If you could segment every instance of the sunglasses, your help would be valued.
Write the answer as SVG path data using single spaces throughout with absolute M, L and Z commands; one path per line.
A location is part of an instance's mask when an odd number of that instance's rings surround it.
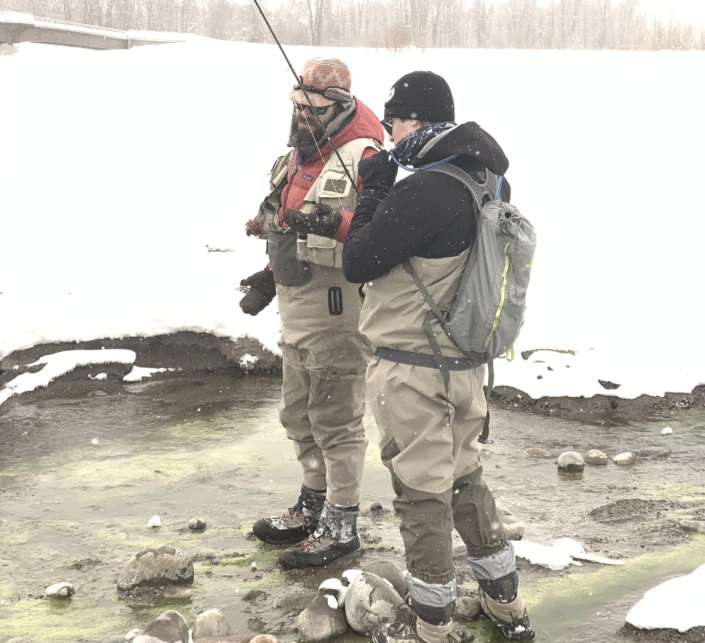
M 382 120 L 381 123 L 386 132 L 391 136 L 392 134 L 392 120 Z
M 305 109 L 309 109 L 310 111 L 315 112 L 318 116 L 325 114 L 332 105 L 323 106 L 319 107 L 313 106 L 306 104 L 295 103 L 294 103 L 294 108 L 300 111 L 304 111 Z

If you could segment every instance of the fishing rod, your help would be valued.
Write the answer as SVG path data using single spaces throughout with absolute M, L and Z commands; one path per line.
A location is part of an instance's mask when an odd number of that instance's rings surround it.
M 303 92 L 308 103 L 311 108 L 310 110 L 316 118 L 324 134 L 326 141 L 330 144 L 353 187 L 359 197 L 360 192 L 347 167 L 343 161 L 338 150 L 326 128 L 322 122 L 320 117 L 313 107 L 308 93 L 303 83 L 303 79 L 297 75 L 290 61 L 257 0 L 252 0 L 270 33 L 286 61 L 295 79 L 298 86 Z

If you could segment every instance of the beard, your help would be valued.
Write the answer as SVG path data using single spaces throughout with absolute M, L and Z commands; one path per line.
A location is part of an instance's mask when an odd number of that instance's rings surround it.
M 288 146 L 304 150 L 314 148 L 317 142 L 320 143 L 324 137 L 324 133 L 314 115 L 307 115 L 308 125 L 306 125 L 306 119 L 303 113 L 295 109 L 292 114 Z M 299 127 L 300 122 L 303 126 Z

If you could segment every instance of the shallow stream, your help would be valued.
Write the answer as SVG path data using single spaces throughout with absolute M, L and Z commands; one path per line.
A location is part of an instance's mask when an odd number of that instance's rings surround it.
M 124 385 L 99 384 L 77 398 L 67 395 L 14 405 L 0 413 L 0 643 L 55 643 L 96 642 L 122 634 L 168 609 L 178 609 L 191 624 L 199 611 L 220 607 L 237 633 L 264 631 L 277 634 L 283 642 L 297 640 L 290 626 L 322 580 L 368 560 L 385 557 L 403 564 L 402 544 L 391 507 L 393 494 L 387 472 L 380 463 L 373 418 L 366 416 L 370 440 L 363 489 L 361 528 L 365 550 L 363 558 L 315 572 L 284 572 L 276 564 L 278 550 L 247 539 L 252 523 L 260 516 L 281 511 L 294 502 L 300 482 L 298 463 L 277 419 L 278 381 L 270 377 L 237 379 L 213 374 Z M 688 572 L 705 563 L 705 537 L 688 536 L 676 524 L 680 517 L 705 512 L 705 414 L 693 410 L 619 427 L 592 426 L 521 413 L 496 411 L 493 415 L 493 439 L 484 460 L 485 477 L 500 504 L 526 523 L 525 539 L 547 544 L 564 535 L 577 539 L 590 551 L 626 559 L 624 568 L 587 564 L 556 573 L 521 562 L 522 585 L 540 640 L 544 643 L 625 641 L 621 628 L 627 611 L 649 588 L 671 576 Z M 217 556 L 198 562 L 191 597 L 160 600 L 157 604 L 126 602 L 118 597 L 115 584 L 120 570 L 137 550 L 152 544 L 171 544 L 194 554 Z M 640 460 L 633 467 L 587 467 L 583 474 L 559 475 L 554 460 L 563 451 L 599 448 L 609 455 L 651 446 L 669 447 L 670 457 Z M 60 580 L 72 581 L 78 593 L 70 600 L 44 599 L 44 587 Z M 470 623 L 478 642 L 499 641 L 486 622 Z M 188 531 L 188 519 L 199 516 L 209 525 L 201 534 Z M 461 579 L 471 585 L 458 540 L 457 564 Z M 525 454 L 530 446 L 545 449 L 549 455 L 540 459 Z M 147 529 L 147 522 L 155 514 L 161 515 L 162 528 Z M 372 515 L 368 507 L 378 499 L 388 511 Z M 664 425 L 674 428 L 670 437 L 659 434 Z M 362 637 L 348 636 L 340 641 L 364 641 Z

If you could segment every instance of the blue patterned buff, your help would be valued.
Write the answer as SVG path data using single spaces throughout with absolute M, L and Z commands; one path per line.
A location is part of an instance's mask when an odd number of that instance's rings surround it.
M 444 122 L 434 123 L 411 132 L 398 143 L 393 151 L 394 155 L 399 162 L 405 165 L 412 163 L 416 156 L 428 142 L 443 132 L 456 126 L 456 123 L 448 121 Z

